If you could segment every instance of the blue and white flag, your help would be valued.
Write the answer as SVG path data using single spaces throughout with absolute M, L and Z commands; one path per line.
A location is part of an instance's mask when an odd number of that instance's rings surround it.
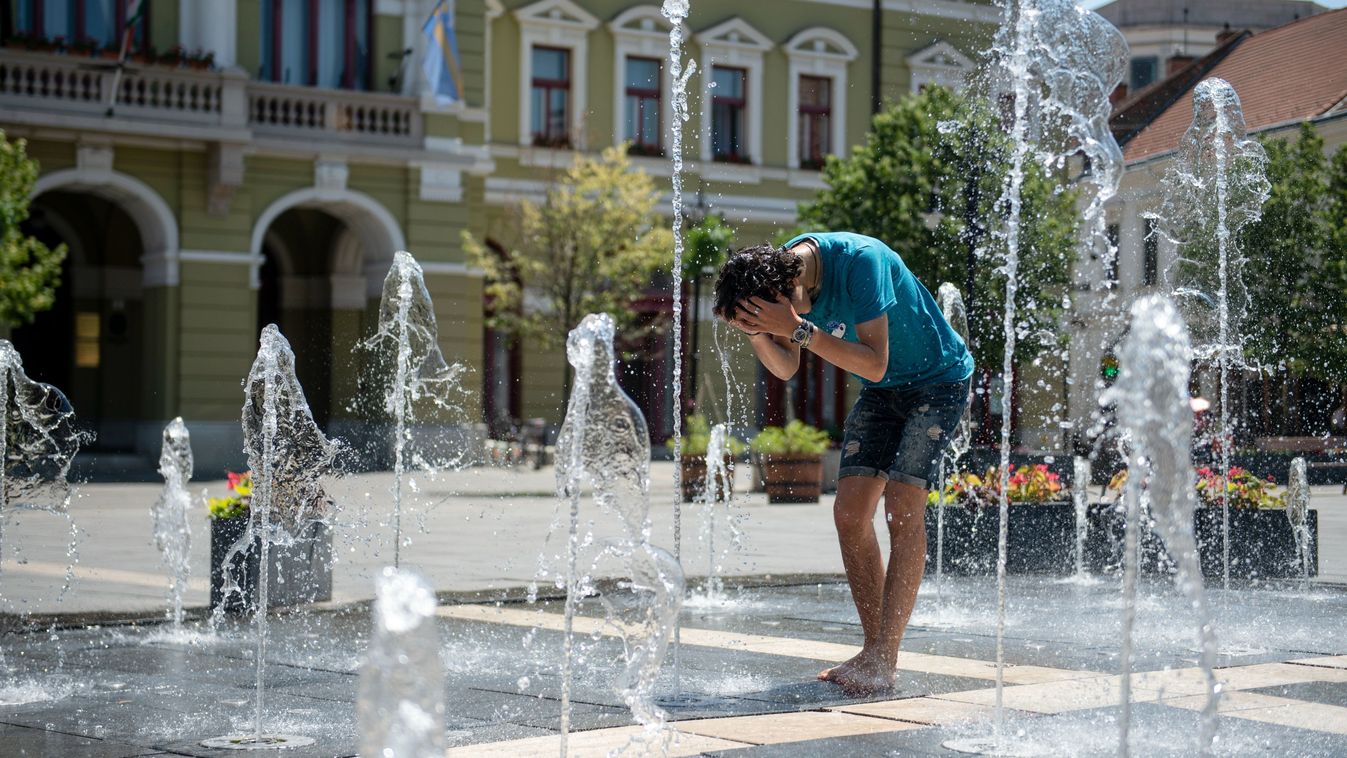
M 446 105 L 460 101 L 462 97 L 462 80 L 454 24 L 454 3 L 446 0 L 440 0 L 422 29 L 427 41 L 423 69 L 430 89 L 439 104 Z

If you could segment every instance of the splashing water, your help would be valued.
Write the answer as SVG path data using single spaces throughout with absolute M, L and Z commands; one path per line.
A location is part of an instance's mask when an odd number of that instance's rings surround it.
M 21 357 L 9 341 L 0 339 L 0 418 L 0 548 L 4 547 L 2 526 L 11 509 L 39 510 L 54 513 L 66 513 L 73 495 L 69 479 L 70 467 L 81 446 L 91 441 L 92 435 L 75 429 L 73 409 L 64 394 L 53 386 L 31 380 L 24 371 Z
M 326 437 L 315 422 L 295 372 L 295 357 L 287 340 L 273 323 L 262 330 L 258 353 L 245 383 L 245 401 L 242 411 L 244 449 L 255 482 L 245 533 L 225 556 L 224 565 L 233 565 L 235 557 L 252 548 L 259 551 L 258 597 L 254 613 L 256 628 L 256 687 L 253 735 L 237 744 L 244 746 L 275 746 L 278 736 L 263 734 L 264 684 L 267 636 L 269 555 L 273 545 L 288 546 L 299 542 L 317 523 L 326 523 L 333 506 L 320 483 L 322 477 L 333 474 L 340 446 Z M 242 593 L 237 579 L 226 571 L 225 594 Z M 225 604 L 216 608 L 216 622 Z M 237 742 L 241 738 L 220 738 Z
M 948 445 L 943 451 L 940 463 L 937 508 L 936 568 L 935 585 L 937 604 L 940 600 L 943 578 L 943 559 L 945 530 L 946 482 L 950 473 L 957 471 L 959 462 L 971 445 L 971 403 L 965 410 Z M 966 344 L 970 344 L 970 335 L 966 310 L 962 296 L 957 286 L 945 281 L 938 289 L 937 296 L 943 316 Z
M 682 235 L 683 209 L 682 191 L 683 187 L 683 131 L 690 118 L 687 85 L 696 68 L 696 61 L 688 60 L 685 68 L 683 60 L 684 23 L 690 11 L 690 0 L 664 0 L 660 12 L 671 24 L 669 32 L 669 62 L 673 115 L 671 120 L 672 200 L 672 230 L 674 243 L 672 268 L 673 352 L 673 414 L 673 460 L 680 461 L 682 446 L 682 305 L 684 240 Z M 681 490 L 681 467 L 674 466 L 674 555 L 677 561 L 682 561 L 681 528 L 682 513 Z M 676 620 L 674 630 L 674 690 L 679 686 L 681 624 Z
M 732 500 L 732 465 L 730 461 L 729 436 L 728 424 L 718 423 L 710 429 L 707 450 L 705 457 L 705 475 L 701 496 L 703 507 L 703 527 L 707 553 L 706 595 L 708 601 L 714 602 L 723 597 L 723 583 L 720 576 L 721 555 L 717 552 L 715 540 L 718 518 L 718 504 L 722 504 L 733 543 L 735 526 L 730 515 L 730 508 Z
M 4 543 L 4 523 L 17 509 L 49 512 L 69 520 L 69 506 L 74 493 L 69 480 L 70 467 L 81 446 L 92 440 L 92 435 L 76 429 L 74 410 L 63 393 L 55 387 L 32 380 L 26 375 L 20 355 L 9 341 L 0 338 L 0 566 L 7 546 L 15 553 L 15 546 Z M 32 682 L 4 682 L 0 689 L 0 703 L 11 704 L 51 699 L 57 695 L 51 689 Z M 72 583 L 76 528 L 70 521 L 71 541 L 68 552 L 70 558 L 57 600 L 63 597 Z M 0 673 L 9 676 L 3 649 L 0 645 Z
M 441 640 L 435 621 L 436 599 L 432 588 L 424 578 L 411 572 L 386 566 L 376 581 L 373 633 L 360 672 L 357 711 L 361 735 L 360 751 L 362 755 L 396 758 L 441 758 L 446 750 L 444 668 L 439 655 Z
M 1296 543 L 1298 557 L 1301 567 L 1301 578 L 1300 587 L 1302 592 L 1308 590 L 1309 570 L 1311 559 L 1311 536 L 1308 522 L 1310 502 L 1310 492 L 1307 474 L 1306 459 L 1298 456 L 1292 460 L 1288 480 L 1286 514 L 1291 524 Z
M 170 617 L 175 632 L 180 632 L 183 620 L 183 598 L 190 572 L 190 552 L 191 534 L 189 514 L 191 509 L 192 499 L 186 487 L 193 474 L 193 457 L 189 433 L 181 417 L 176 417 L 163 429 L 159 471 L 165 481 L 164 489 L 152 509 L 155 542 L 172 577 L 170 585 Z
M 1088 534 L 1088 518 L 1089 488 L 1093 477 L 1090 459 L 1078 456 L 1073 459 L 1073 480 L 1071 492 L 1076 521 L 1075 526 L 1076 533 L 1075 546 L 1075 580 L 1082 583 L 1088 580 L 1085 564 L 1085 553 Z
M 383 285 L 377 332 L 363 343 L 363 347 L 377 354 L 387 354 L 392 371 L 384 397 L 384 410 L 394 418 L 393 538 L 395 567 L 400 565 L 400 550 L 403 545 L 404 480 L 408 470 L 407 449 L 411 434 L 408 423 L 415 420 L 415 404 L 427 401 L 440 410 L 457 411 L 452 395 L 462 390 L 458 380 L 464 370 L 463 365 L 447 363 L 438 345 L 438 328 L 432 300 L 426 287 L 422 268 L 409 252 L 398 251 Z M 415 463 L 421 468 L 433 469 L 461 462 L 461 450 L 457 459 L 445 453 L 417 455 Z
M 570 703 L 575 653 L 574 618 L 579 598 L 593 589 L 590 580 L 599 559 L 619 559 L 633 589 L 641 596 L 644 622 L 635 628 L 622 624 L 627 671 L 620 689 L 633 714 L 646 728 L 646 738 L 662 733 L 665 715 L 654 705 L 651 694 L 667 642 L 683 600 L 684 579 L 678 561 L 650 545 L 649 494 L 650 444 L 645 420 L 637 405 L 621 389 L 615 376 L 614 322 L 608 314 L 589 314 L 568 336 L 567 357 L 574 369 L 575 381 L 557 441 L 556 479 L 558 499 L 570 505 L 564 578 L 566 592 L 563 645 L 561 712 L 561 752 L 565 756 L 570 723 Z M 617 518 L 623 536 L 599 544 L 599 554 L 582 573 L 579 560 L 581 552 L 593 544 L 590 534 L 581 541 L 579 530 L 582 490 L 586 484 L 592 489 L 593 499 L 603 513 Z
M 1203 710 L 1198 748 L 1201 755 L 1212 755 L 1219 691 L 1214 674 L 1216 643 L 1210 622 L 1193 527 L 1196 504 L 1194 473 L 1191 458 L 1193 423 L 1189 393 L 1191 348 L 1185 323 L 1173 303 L 1162 295 L 1142 298 L 1133 305 L 1130 331 L 1120 351 L 1121 372 L 1116 385 L 1103 398 L 1129 410 L 1122 418 L 1129 474 L 1125 490 L 1128 518 L 1126 544 L 1120 728 L 1120 755 L 1129 752 L 1131 654 L 1136 602 L 1137 547 L 1143 496 L 1177 569 L 1176 581 L 1194 609 L 1200 643 L 1200 663 L 1206 684 L 1207 701 Z
M 1236 242 L 1239 229 L 1261 218 L 1262 206 L 1271 193 L 1266 173 L 1267 155 L 1258 141 L 1248 138 L 1240 101 L 1232 85 L 1216 77 L 1201 82 L 1193 89 L 1193 120 L 1160 184 L 1165 196 L 1160 209 L 1143 215 L 1156 221 L 1158 232 L 1178 248 L 1177 258 L 1166 271 L 1166 280 L 1193 334 L 1195 359 L 1217 366 L 1219 382 L 1219 466 L 1223 545 L 1223 589 L 1229 589 L 1229 506 L 1226 482 L 1230 466 L 1229 452 L 1233 439 L 1229 411 L 1229 371 L 1244 365 L 1242 327 L 1250 299 L 1242 277 L 1245 260 Z
M 1030 161 L 1037 161 L 1050 171 L 1062 168 L 1069 157 L 1080 154 L 1086 158 L 1091 170 L 1081 178 L 1080 189 L 1089 200 L 1082 216 L 1087 228 L 1102 236 L 1103 204 L 1116 192 L 1122 170 L 1122 155 L 1108 127 L 1109 96 L 1122 78 L 1128 47 L 1120 32 L 1099 15 L 1078 7 L 1069 0 L 1008 0 L 993 48 L 995 64 L 992 80 L 992 101 L 1008 100 L 1014 107 L 1008 130 L 1012 147 L 1008 175 L 998 206 L 1007 210 L 1006 222 L 996 234 L 1004 246 L 1005 304 L 1003 327 L 1005 342 L 1002 375 L 1003 397 L 1013 398 L 1014 356 L 1018 333 L 1016 299 L 1018 289 L 1022 190 Z M 1011 426 L 1007 417 L 1002 423 L 1001 438 L 998 548 L 997 552 L 998 618 L 996 641 L 996 725 L 992 740 L 962 740 L 945 746 L 970 753 L 1002 750 L 1005 716 L 1003 705 L 1004 674 L 1005 578 L 1008 539 Z

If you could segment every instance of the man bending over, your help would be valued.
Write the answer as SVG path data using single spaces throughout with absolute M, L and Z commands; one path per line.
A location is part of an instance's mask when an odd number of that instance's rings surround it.
M 715 314 L 748 335 L 757 358 L 774 376 L 787 381 L 798 371 L 802 349 L 859 377 L 864 387 L 845 421 L 843 450 L 834 514 L 844 565 L 864 634 L 864 647 L 853 659 L 820 673 L 818 678 L 840 684 L 848 693 L 866 694 L 891 688 L 896 680 L 896 661 L 902 635 L 914 607 L 925 564 L 926 544 L 924 521 L 927 493 L 936 477 L 938 461 L 966 407 L 973 362 L 965 344 L 948 323 L 930 293 L 893 250 L 879 240 L 852 232 L 802 234 L 779 249 L 766 244 L 739 250 L 724 264 L 716 285 Z M 883 494 L 891 549 L 886 571 L 874 526 L 874 513 Z

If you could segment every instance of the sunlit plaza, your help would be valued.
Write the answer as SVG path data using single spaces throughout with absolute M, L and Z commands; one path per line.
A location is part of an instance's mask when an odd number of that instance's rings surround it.
M 1347 12 L 1338 1 L 1169 3 L 1156 0 L 785 0 L 758 4 L 693 0 L 6 0 L 0 10 L 0 756 L 211 757 L 258 751 L 298 756 L 1347 755 L 1347 75 Z

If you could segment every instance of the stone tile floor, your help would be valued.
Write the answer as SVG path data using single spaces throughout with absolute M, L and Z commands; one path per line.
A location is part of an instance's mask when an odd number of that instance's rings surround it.
M 677 689 L 668 664 L 656 691 L 697 696 L 668 712 L 674 723 L 666 747 L 670 755 L 948 755 L 946 740 L 992 735 L 995 717 L 995 587 L 986 579 L 927 581 L 903 649 L 897 688 L 877 698 L 848 699 L 832 685 L 812 681 L 817 670 L 851 655 L 861 638 L 845 585 L 834 582 L 736 588 L 717 598 L 695 593 L 684 611 Z M 229 756 L 200 746 L 202 739 L 249 730 L 255 693 L 252 630 L 244 619 L 179 642 L 153 624 L 12 631 L 0 639 L 5 659 L 0 701 L 33 687 L 46 697 L 26 704 L 0 706 L 0 756 Z M 1212 593 L 1223 687 L 1217 746 L 1220 755 L 1347 755 L 1347 594 L 1337 590 L 1254 587 Z M 1119 730 L 1118 637 L 1122 611 L 1114 578 L 1083 585 L 1023 577 L 1011 581 L 1006 650 L 1004 744 L 1026 755 L 1116 755 Z M 557 755 L 561 652 L 559 603 L 466 604 L 447 597 L 439 610 L 451 756 Z M 314 737 L 315 745 L 286 752 L 285 756 L 349 756 L 358 751 L 355 705 L 359 666 L 371 629 L 365 604 L 273 615 L 267 659 L 265 729 Z M 1195 753 L 1202 688 L 1195 663 L 1193 620 L 1169 586 L 1145 583 L 1138 609 L 1132 715 L 1133 755 L 1187 755 Z M 571 755 L 607 755 L 611 749 L 650 752 L 613 685 L 620 667 L 621 641 L 598 618 L 600 603 L 587 601 L 581 611 Z M 628 601 L 616 590 L 606 599 L 621 610 Z

